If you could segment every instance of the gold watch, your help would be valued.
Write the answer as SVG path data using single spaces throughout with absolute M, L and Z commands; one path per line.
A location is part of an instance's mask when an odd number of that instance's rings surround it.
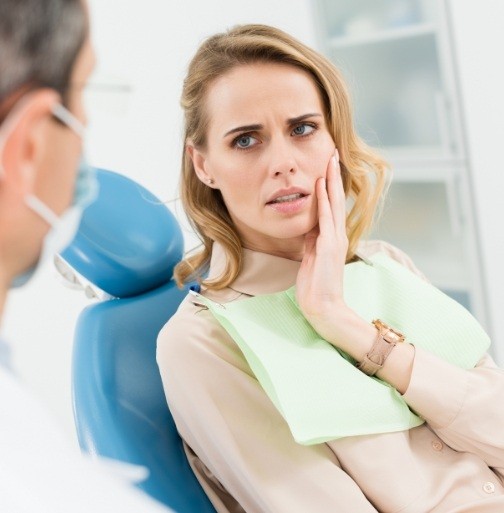
M 366 354 L 364 358 L 357 366 L 361 371 L 370 376 L 372 376 L 382 368 L 387 358 L 397 343 L 401 343 L 405 341 L 405 336 L 382 321 L 378 319 L 372 321 L 378 332 L 377 337 L 370 351 Z

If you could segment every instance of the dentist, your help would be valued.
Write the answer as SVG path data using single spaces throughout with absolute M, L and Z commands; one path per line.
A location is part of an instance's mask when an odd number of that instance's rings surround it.
M 23 286 L 31 277 L 43 259 L 61 250 L 70 243 L 78 227 L 83 209 L 93 200 L 97 188 L 95 178 L 82 156 L 83 139 L 86 117 L 82 101 L 83 91 L 94 66 L 95 58 L 89 36 L 88 7 L 84 0 L 0 0 L 0 317 L 10 288 Z M 42 512 L 54 513 L 107 512 L 164 512 L 169 511 L 142 493 L 109 474 L 100 466 L 81 457 L 47 413 L 16 379 L 1 349 L 5 344 L 0 342 L 0 511 L 7 513 Z

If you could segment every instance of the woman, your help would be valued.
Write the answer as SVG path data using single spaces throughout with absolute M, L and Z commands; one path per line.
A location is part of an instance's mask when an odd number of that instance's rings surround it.
M 407 256 L 387 243 L 361 241 L 370 226 L 384 189 L 386 164 L 359 140 L 353 130 L 348 95 L 339 73 L 326 59 L 278 29 L 250 24 L 206 40 L 191 61 L 182 96 L 186 127 L 182 175 L 182 198 L 189 218 L 203 242 L 203 250 L 180 263 L 174 275 L 180 284 L 198 278 L 202 293 L 196 298 L 190 294 L 159 335 L 158 359 L 167 398 L 193 470 L 218 511 L 276 512 L 479 512 L 504 511 L 504 439 L 504 412 L 494 408 L 504 393 L 504 376 L 488 355 L 482 353 L 473 369 L 463 369 L 411 343 L 401 343 L 402 334 L 361 317 L 344 299 L 344 265 L 382 252 L 421 277 Z M 299 310 L 316 332 L 358 366 L 351 369 L 369 384 L 374 374 L 421 419 L 413 428 L 334 438 L 305 446 L 295 441 L 290 426 L 255 375 L 238 344 L 208 308 L 209 302 L 226 306 L 294 287 Z

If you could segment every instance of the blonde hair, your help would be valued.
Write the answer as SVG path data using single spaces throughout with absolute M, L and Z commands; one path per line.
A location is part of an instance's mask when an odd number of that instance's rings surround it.
M 200 181 L 195 172 L 192 161 L 186 150 L 186 146 L 189 141 L 197 148 L 205 149 L 209 119 L 205 111 L 205 97 L 213 81 L 238 66 L 259 62 L 276 62 L 293 66 L 304 70 L 310 74 L 320 92 L 324 106 L 327 127 L 339 152 L 346 196 L 352 200 L 353 204 L 346 221 L 348 241 L 347 262 L 354 258 L 357 245 L 361 237 L 370 229 L 385 186 L 387 163 L 377 155 L 357 136 L 354 130 L 349 95 L 342 76 L 332 63 L 324 57 L 279 29 L 263 25 L 243 25 L 213 36 L 204 41 L 191 61 L 184 84 L 181 101 L 185 116 L 185 141 L 182 159 L 181 198 L 184 209 L 192 226 L 201 239 L 203 247 L 200 251 L 187 257 L 176 266 L 174 274 L 178 286 L 195 279 L 211 289 L 217 290 L 229 286 L 240 273 L 242 265 L 242 244 L 219 190 L 207 186 Z M 208 270 L 214 240 L 219 242 L 225 250 L 227 262 L 223 274 L 212 280 L 203 280 L 202 276 Z

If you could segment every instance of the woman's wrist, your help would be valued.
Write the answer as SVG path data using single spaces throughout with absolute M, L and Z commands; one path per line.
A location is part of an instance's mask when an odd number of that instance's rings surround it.
M 357 361 L 361 361 L 370 350 L 376 338 L 376 330 L 372 324 L 367 322 L 359 316 L 345 304 L 340 304 L 332 309 L 331 314 L 327 314 L 322 316 L 317 316 L 317 319 L 310 321 L 317 332 L 333 345 L 337 347 L 348 354 Z
M 320 335 L 333 345 L 345 352 L 358 362 L 362 361 L 371 350 L 376 340 L 377 330 L 373 324 L 364 320 L 346 305 L 340 305 L 333 310 L 333 315 L 326 315 L 314 321 L 313 326 Z M 415 353 L 414 348 L 406 339 L 405 343 L 397 344 L 390 353 L 382 368 L 377 372 L 376 376 L 392 385 L 399 393 L 404 394 L 409 386 Z
M 393 351 L 391 352 L 384 365 L 377 373 L 376 376 L 392 385 L 401 395 L 407 391 L 411 378 L 415 353 L 415 347 L 411 344 L 406 342 L 401 344 L 397 344 Z

